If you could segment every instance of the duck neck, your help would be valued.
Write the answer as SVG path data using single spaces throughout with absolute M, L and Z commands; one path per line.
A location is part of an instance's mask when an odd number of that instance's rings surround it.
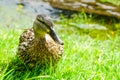
M 35 33 L 35 38 L 45 38 L 45 33 Z

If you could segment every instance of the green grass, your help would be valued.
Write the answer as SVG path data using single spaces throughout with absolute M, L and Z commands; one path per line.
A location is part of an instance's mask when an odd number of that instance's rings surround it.
M 57 65 L 55 72 L 51 68 L 44 70 L 40 70 L 40 69 L 36 67 L 33 71 L 28 70 L 28 68 L 18 59 L 16 55 L 19 38 L 19 36 L 22 32 L 23 30 L 17 28 L 13 29 L 14 28 L 10 29 L 2 28 L 0 25 L 0 79 L 3 80 L 120 80 L 120 39 L 119 34 L 115 34 L 118 32 L 111 30 L 113 29 L 105 30 L 103 34 L 101 31 L 95 29 L 95 30 L 82 29 L 77 25 L 75 24 L 88 24 L 86 25 L 93 24 L 97 24 L 109 27 L 116 27 L 120 26 L 120 24 L 113 20 L 113 24 L 108 25 L 109 21 L 104 23 L 105 19 L 96 21 L 92 15 L 88 16 L 85 14 L 80 14 L 78 15 L 74 15 L 74 19 L 67 19 L 63 17 L 62 16 L 61 21 L 57 22 L 56 23 L 56 27 L 57 32 L 60 36 L 64 42 L 64 53 L 61 59 Z M 111 36 L 110 32 L 111 33 L 113 34 Z M 57 26 L 61 26 L 59 27 L 57 27 Z M 100 38 L 103 37 L 103 39 Z M 95 33 L 93 32 L 96 31 Z
M 102 2 L 107 2 L 111 3 L 115 5 L 120 5 L 120 0 L 113 0 L 115 1 L 111 0 L 99 0 Z

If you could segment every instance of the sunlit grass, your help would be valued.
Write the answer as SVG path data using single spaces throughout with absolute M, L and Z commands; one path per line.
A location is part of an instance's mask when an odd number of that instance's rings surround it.
M 120 5 L 120 0 L 113 0 L 115 1 L 111 0 L 99 0 L 105 3 L 106 2 L 112 3 L 112 4 L 116 5 Z
M 51 69 L 45 70 L 41 70 L 37 68 L 35 70 L 31 71 L 28 70 L 24 64 L 20 61 L 18 59 L 16 55 L 17 48 L 19 39 L 19 35 L 21 34 L 23 30 L 19 29 L 7 29 L 1 28 L 0 31 L 0 78 L 1 80 L 4 79 L 8 80 L 8 79 L 12 80 L 16 79 L 20 80 L 34 80 L 32 79 L 41 80 L 89 80 L 87 79 L 94 80 L 119 80 L 120 78 L 120 39 L 118 35 L 119 34 L 115 34 L 113 38 L 110 34 L 107 34 L 108 37 L 106 39 L 102 40 L 100 38 L 98 34 L 92 34 L 97 36 L 99 37 L 92 38 L 89 34 L 90 31 L 87 32 L 87 30 L 82 32 L 83 31 L 79 28 L 77 28 L 69 23 L 73 23 L 72 22 L 77 24 L 80 23 L 80 24 L 87 23 L 98 23 L 96 22 L 91 22 L 93 21 L 92 18 L 85 16 L 87 15 L 81 16 L 79 14 L 79 18 L 78 16 L 68 20 L 69 19 L 62 18 L 60 22 L 56 22 L 61 26 L 56 28 L 57 32 L 64 42 L 64 53 L 61 59 L 57 65 L 55 72 Z M 103 23 L 101 24 L 106 26 L 105 23 Z M 12 64 L 11 62 L 12 60 Z

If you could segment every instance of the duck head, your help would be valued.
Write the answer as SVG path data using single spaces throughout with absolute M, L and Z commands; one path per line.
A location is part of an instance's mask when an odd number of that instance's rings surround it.
M 49 34 L 52 38 L 53 40 L 59 44 L 63 45 L 63 41 L 59 38 L 55 31 L 53 27 L 54 26 L 52 21 L 50 17 L 44 14 L 39 14 L 41 15 L 37 15 L 35 22 L 34 20 L 33 28 L 35 35 L 35 37 L 43 37 L 46 35 L 44 34 Z

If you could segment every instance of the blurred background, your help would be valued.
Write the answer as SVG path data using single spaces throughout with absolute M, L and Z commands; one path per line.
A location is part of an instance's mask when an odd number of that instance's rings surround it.
M 89 15 L 95 14 L 94 17 L 96 14 L 99 15 L 113 17 L 120 19 L 120 9 L 119 4 L 120 6 L 120 1 L 118 0 L 111 1 L 109 0 L 74 0 L 76 1 L 72 0 L 11 0 L 13 1 L 5 0 L 0 0 L 0 15 L 1 17 L 0 22 L 0 26 L 9 27 L 24 27 L 31 26 L 32 24 L 32 22 L 37 14 L 46 14 L 52 17 L 53 20 L 57 20 L 60 19 L 60 15 L 63 15 L 67 17 L 68 18 L 72 17 L 73 14 L 79 14 L 79 12 L 82 13 L 87 13 L 87 17 Z M 23 21 L 23 23 L 18 25 L 17 24 L 21 22 Z M 109 22 L 112 20 L 108 19 Z M 12 25 L 11 23 L 12 20 Z

